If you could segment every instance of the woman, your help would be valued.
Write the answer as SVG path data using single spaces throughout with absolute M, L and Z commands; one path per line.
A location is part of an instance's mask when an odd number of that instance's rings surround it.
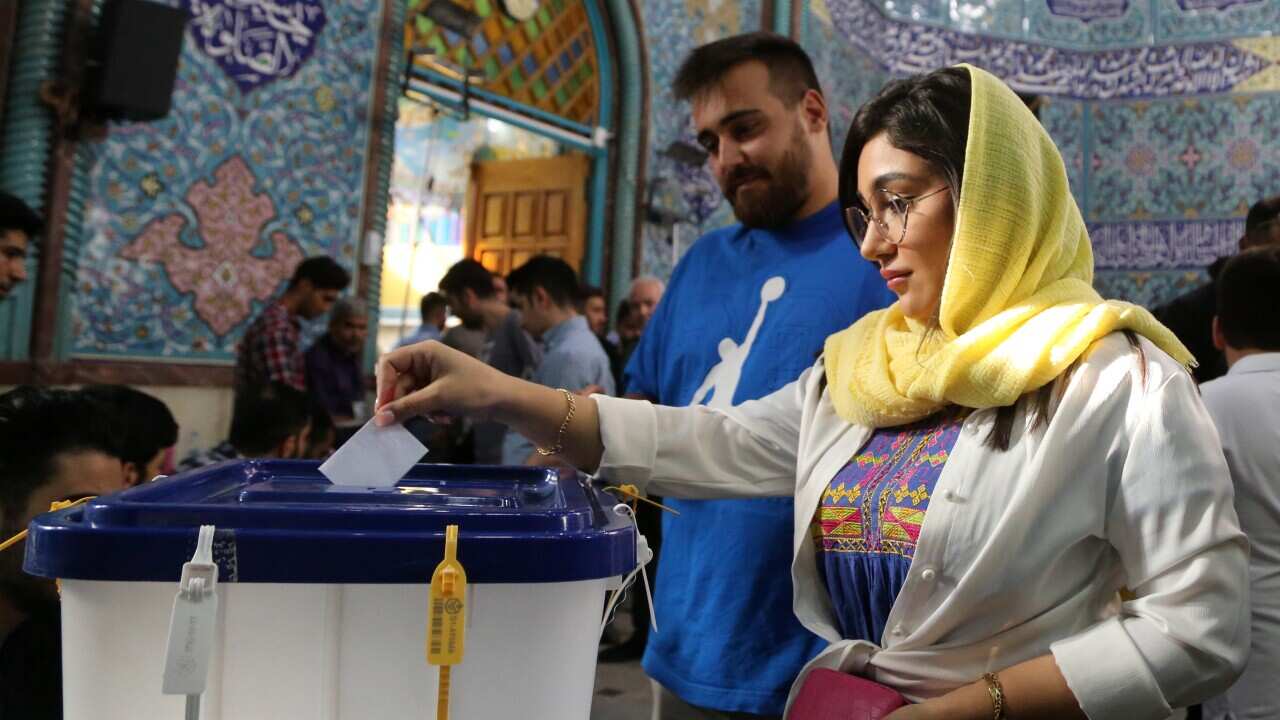
M 892 84 L 858 113 L 843 155 L 840 192 L 852 235 L 866 258 L 877 263 L 899 302 L 828 339 L 823 358 L 799 380 L 766 398 L 726 410 L 670 408 L 604 397 L 580 400 L 496 374 L 440 346 L 424 345 L 390 354 L 379 362 L 380 423 L 422 412 L 476 415 L 502 420 L 579 467 L 665 495 L 700 497 L 795 495 L 794 576 L 796 616 L 832 644 L 801 673 L 797 688 L 814 667 L 868 676 L 920 703 L 895 711 L 892 718 L 1159 718 L 1220 691 L 1238 675 L 1248 649 L 1246 543 L 1238 527 L 1222 450 L 1184 365 L 1192 359 L 1172 335 L 1139 307 L 1101 300 L 1091 288 L 1092 255 L 1082 218 L 1069 193 L 1061 157 L 1040 125 L 1007 86 L 979 69 L 962 66 Z

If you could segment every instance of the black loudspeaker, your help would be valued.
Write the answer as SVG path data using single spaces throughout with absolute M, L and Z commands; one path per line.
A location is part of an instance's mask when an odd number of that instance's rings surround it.
M 88 83 L 88 103 L 92 114 L 105 119 L 139 121 L 157 120 L 168 115 L 186 25 L 191 15 L 184 9 L 168 7 L 152 0 L 107 0 L 103 8 L 99 29 L 93 48 Z

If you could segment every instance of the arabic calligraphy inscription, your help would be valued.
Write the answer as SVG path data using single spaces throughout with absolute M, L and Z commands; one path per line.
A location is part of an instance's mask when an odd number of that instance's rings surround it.
M 220 67 L 236 84 L 245 93 L 277 79 L 291 77 L 311 56 L 327 21 L 321 0 L 186 0 L 193 16 L 191 37 L 205 54 L 214 59 Z

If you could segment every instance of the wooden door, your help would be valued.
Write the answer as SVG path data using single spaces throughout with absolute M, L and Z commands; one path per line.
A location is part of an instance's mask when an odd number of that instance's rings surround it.
M 535 255 L 544 254 L 562 258 L 579 271 L 584 252 L 586 219 L 585 186 L 589 169 L 588 157 L 580 154 L 568 154 L 554 158 L 526 160 L 484 161 L 472 163 L 467 199 L 465 231 L 467 256 L 481 262 L 489 271 L 505 275 Z

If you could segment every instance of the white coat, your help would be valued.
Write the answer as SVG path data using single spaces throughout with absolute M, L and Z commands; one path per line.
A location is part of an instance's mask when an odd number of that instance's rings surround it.
M 1047 425 L 1028 430 L 1027 413 L 1020 409 L 1009 449 L 1000 453 L 983 444 L 995 419 L 995 410 L 976 411 L 967 418 L 933 493 L 906 582 L 891 610 L 882 644 L 841 639 L 818 569 L 809 525 L 831 479 L 867 441 L 873 429 L 852 425 L 835 415 L 820 362 L 795 382 L 760 400 L 725 409 L 660 407 L 641 401 L 597 397 L 604 453 L 599 475 L 663 495 L 702 498 L 795 495 L 792 577 L 795 614 L 806 627 L 832 643 L 799 674 L 797 687 L 811 668 L 826 667 L 867 676 L 919 702 L 980 679 L 980 675 L 1051 653 L 1082 708 L 1092 720 L 1165 718 L 1176 708 L 1221 692 L 1239 675 L 1249 651 L 1247 543 L 1238 525 L 1228 471 L 1216 433 L 1189 374 L 1148 341 L 1141 341 L 1146 363 L 1118 332 L 1098 342 L 1069 375 Z

